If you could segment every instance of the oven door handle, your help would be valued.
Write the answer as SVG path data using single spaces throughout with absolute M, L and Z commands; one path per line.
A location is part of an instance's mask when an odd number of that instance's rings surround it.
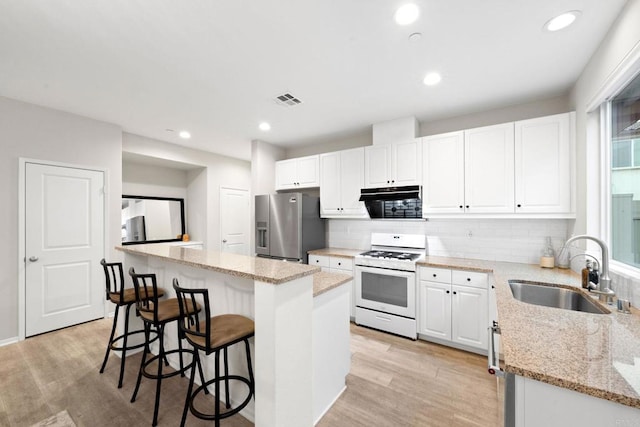
M 497 322 L 494 321 L 492 326 L 488 328 L 489 343 L 488 354 L 488 372 L 492 375 L 499 377 L 504 377 L 505 373 L 503 369 L 501 369 L 497 361 L 495 349 L 495 334 L 500 334 L 501 332 Z

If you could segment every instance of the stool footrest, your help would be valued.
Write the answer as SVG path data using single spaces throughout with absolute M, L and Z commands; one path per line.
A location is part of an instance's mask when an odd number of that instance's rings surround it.
M 156 355 L 149 359 L 148 358 L 141 368 L 143 376 L 150 379 L 167 378 L 173 377 L 173 376 L 186 373 L 191 367 L 194 362 L 194 360 L 182 367 L 182 369 L 178 369 L 170 372 L 164 373 L 160 376 L 155 373 L 148 372 L 147 369 L 151 364 L 157 360 L 159 360 L 158 363 L 163 363 L 163 359 L 167 356 L 173 354 L 190 354 L 193 356 L 194 352 L 192 350 L 184 349 L 176 349 L 167 351 L 162 354 Z
M 251 400 L 254 393 L 250 380 L 244 377 L 236 375 L 229 375 L 227 376 L 222 376 L 208 381 L 196 388 L 189 398 L 189 408 L 192 414 L 198 418 L 208 420 L 224 419 L 237 413 L 244 409 Z M 248 395 L 242 403 L 236 407 L 224 412 L 220 413 L 218 417 L 213 414 L 204 413 L 197 410 L 194 405 L 194 401 L 198 393 L 202 392 L 209 386 L 218 382 L 223 382 L 228 379 L 229 380 L 239 381 L 246 384 L 249 390 Z M 220 396 L 215 396 L 216 399 L 220 400 Z
M 144 347 L 145 342 L 140 342 L 142 343 L 132 345 L 128 345 L 125 347 L 117 344 L 119 340 L 124 340 L 125 334 L 118 336 L 111 341 L 110 346 L 111 350 L 119 351 L 136 349 Z M 134 331 L 129 331 L 126 335 L 128 339 L 132 336 L 138 334 L 144 334 L 145 330 L 138 330 Z M 151 343 L 158 339 L 157 331 L 151 331 L 151 333 L 155 333 L 155 336 L 148 342 Z

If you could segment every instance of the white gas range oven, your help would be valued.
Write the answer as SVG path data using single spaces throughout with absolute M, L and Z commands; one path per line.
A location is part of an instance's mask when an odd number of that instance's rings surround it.
M 371 250 L 363 253 L 355 257 L 355 293 L 356 302 L 355 323 L 414 339 L 417 339 L 416 309 L 416 263 L 426 255 L 426 240 L 425 235 L 372 233 L 371 240 Z

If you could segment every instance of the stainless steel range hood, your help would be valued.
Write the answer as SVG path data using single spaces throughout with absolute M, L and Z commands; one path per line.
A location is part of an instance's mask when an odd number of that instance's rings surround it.
M 359 200 L 364 202 L 371 219 L 422 219 L 421 187 L 417 185 L 412 186 L 388 187 L 361 190 L 361 195 Z

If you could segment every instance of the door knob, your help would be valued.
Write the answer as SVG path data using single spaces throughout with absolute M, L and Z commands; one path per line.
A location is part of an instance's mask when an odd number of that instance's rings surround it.
M 34 262 L 38 261 L 39 258 L 35 256 L 31 256 L 30 258 L 29 256 L 29 261 Z

